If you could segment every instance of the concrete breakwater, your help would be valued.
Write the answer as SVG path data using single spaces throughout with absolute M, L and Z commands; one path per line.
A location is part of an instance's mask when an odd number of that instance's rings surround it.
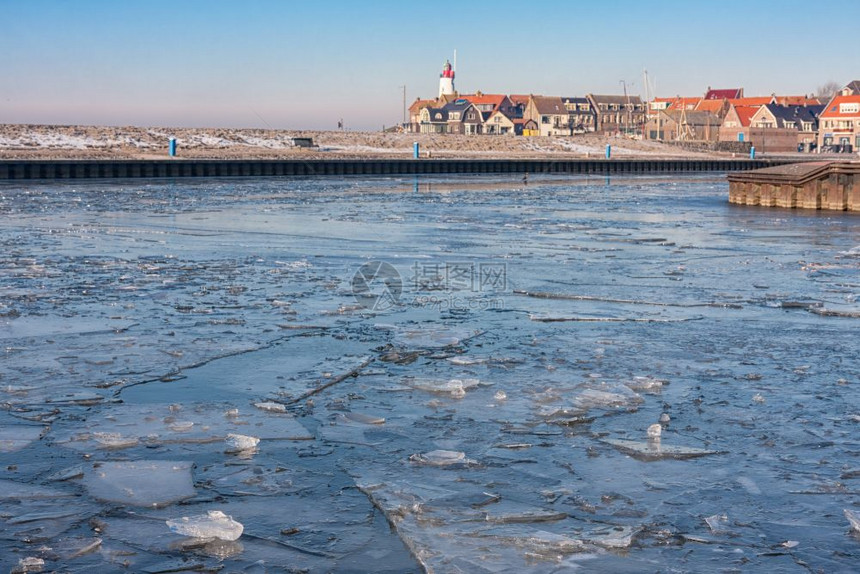
M 740 205 L 848 211 L 860 211 L 860 162 L 810 162 L 808 163 L 777 166 L 728 175 L 730 186 L 729 202 Z
M 310 176 L 475 174 L 636 174 L 739 171 L 763 168 L 785 164 L 789 160 L 771 159 L 552 159 L 435 159 L 363 159 L 301 160 L 7 160 L 0 160 L 0 180 L 131 178 Z

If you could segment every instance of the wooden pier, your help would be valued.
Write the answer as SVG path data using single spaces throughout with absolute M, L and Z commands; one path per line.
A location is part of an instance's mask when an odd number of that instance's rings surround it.
M 251 160 L 205 160 L 183 159 L 148 160 L 0 160 L 0 180 L 102 179 L 107 178 L 155 178 L 313 176 L 379 176 L 477 174 L 597 174 L 604 175 L 721 172 L 757 169 L 784 164 L 788 160 L 772 159 L 587 159 L 433 159 L 393 159 Z
M 860 211 L 860 162 L 807 162 L 809 163 L 784 165 L 731 174 L 727 175 L 730 187 L 729 201 L 734 204 L 756 206 L 846 211 Z

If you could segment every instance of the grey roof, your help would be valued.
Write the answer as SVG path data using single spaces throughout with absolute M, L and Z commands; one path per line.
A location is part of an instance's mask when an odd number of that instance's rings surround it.
M 777 120 L 781 128 L 785 121 L 796 122 L 817 122 L 817 119 L 826 106 L 822 105 L 804 106 L 781 106 L 774 104 L 765 104 L 766 109 L 772 113 Z
M 444 108 L 428 108 L 428 114 L 429 112 L 431 122 L 447 122 L 449 116 L 448 114 L 448 110 Z M 436 119 L 437 114 L 441 114 L 441 118 Z
M 458 99 L 453 102 L 447 104 L 442 108 L 450 112 L 461 112 L 465 110 L 472 105 L 468 100 Z
M 565 115 L 568 113 L 563 103 L 562 98 L 558 97 L 534 96 L 531 98 L 534 101 L 537 112 L 542 115 Z
M 855 95 L 860 95 L 860 80 L 854 80 L 847 85 L 842 89 L 847 89 L 851 90 L 852 94 Z
M 599 103 L 625 105 L 629 103 L 632 104 L 641 104 L 641 98 L 637 95 L 631 95 L 627 96 L 621 95 L 604 95 L 588 94 L 588 98 L 592 99 L 594 102 Z

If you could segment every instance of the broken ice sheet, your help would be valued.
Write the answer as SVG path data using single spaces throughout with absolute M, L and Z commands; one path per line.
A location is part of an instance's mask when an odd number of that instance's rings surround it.
M 474 460 L 468 459 L 464 452 L 445 450 L 436 450 L 428 452 L 410 455 L 409 460 L 413 463 L 432 466 L 474 465 L 478 463 Z
M 437 326 L 416 328 L 393 327 L 394 333 L 393 341 L 395 345 L 411 349 L 441 348 L 445 347 L 456 346 L 479 335 L 480 331 L 461 328 L 435 325 Z M 391 328 L 389 325 L 377 328 Z
M 461 398 L 465 396 L 468 389 L 476 388 L 482 384 L 480 380 L 472 378 L 466 379 L 451 379 L 447 380 L 441 379 L 405 378 L 401 381 L 406 385 L 413 388 L 427 392 L 446 395 L 449 395 L 455 398 Z
M 41 437 L 48 427 L 29 425 L 4 425 L 0 427 L 0 453 L 10 453 L 18 451 L 22 449 Z
M 125 404 L 112 406 L 110 410 L 100 415 L 95 414 L 83 422 L 79 421 L 64 428 L 56 424 L 53 433 L 55 442 L 77 450 L 108 449 L 122 449 L 142 444 L 148 446 L 163 444 L 192 443 L 212 443 L 226 440 L 229 434 L 252 435 L 263 440 L 310 440 L 314 437 L 290 413 L 252 408 L 238 409 L 230 404 L 196 404 L 177 408 L 168 404 L 136 405 Z
M 140 460 L 136 461 L 107 461 L 94 463 L 86 471 L 83 482 L 90 495 L 102 501 L 135 506 L 150 507 L 160 507 L 193 497 L 196 493 L 193 485 L 191 471 L 193 463 L 182 461 Z
M 624 382 L 624 385 L 636 392 L 645 393 L 650 393 L 654 394 L 662 391 L 664 385 L 668 384 L 668 381 L 648 376 L 636 376 L 631 379 Z
M 54 488 L 47 487 L 31 484 L 24 484 L 9 480 L 0 479 L 0 500 L 40 499 L 51 499 L 76 496 L 74 492 L 68 492 Z
M 642 397 L 625 385 L 617 384 L 610 384 L 604 383 L 585 385 L 583 389 L 575 394 L 573 401 L 574 405 L 583 409 L 626 409 L 635 408 L 643 402 Z
M 603 439 L 602 442 L 610 445 L 622 452 L 642 461 L 654 461 L 670 459 L 683 460 L 712 455 L 722 454 L 724 452 L 676 445 L 668 445 L 659 440 L 639 441 L 616 439 Z

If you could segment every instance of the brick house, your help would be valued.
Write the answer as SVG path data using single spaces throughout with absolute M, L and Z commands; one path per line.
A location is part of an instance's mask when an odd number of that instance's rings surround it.
M 591 103 L 596 115 L 596 130 L 606 134 L 621 133 L 640 134 L 645 123 L 646 111 L 645 106 L 639 96 L 624 96 L 587 94 L 586 96 Z
M 750 135 L 750 123 L 753 116 L 760 106 L 730 105 L 729 110 L 723 120 L 719 130 L 719 141 L 732 142 L 738 141 L 739 142 L 749 141 Z
M 583 133 L 587 133 L 596 131 L 596 115 L 588 99 L 584 97 L 562 97 L 563 104 L 569 115 L 569 125 L 573 134 Z
M 533 121 L 537 124 L 539 135 L 546 136 L 571 135 L 571 130 L 569 122 L 570 118 L 561 97 L 531 96 L 523 114 L 524 119 Z
M 850 153 L 860 148 L 860 95 L 842 95 L 841 90 L 838 95 L 834 96 L 827 104 L 819 117 L 818 149 L 822 152 L 832 151 Z
M 663 110 L 653 117 L 645 124 L 644 135 L 645 139 L 667 141 L 718 141 L 719 135 L 719 130 L 722 120 L 715 114 L 703 111 L 671 110 Z
M 448 114 L 448 128 L 447 133 L 472 135 L 482 133 L 482 129 L 484 118 L 481 112 L 471 103 L 465 99 L 458 99 L 442 107 Z
M 818 127 L 818 117 L 823 110 L 824 106 L 782 106 L 775 104 L 768 104 L 758 108 L 750 120 L 749 135 L 749 140 L 756 149 L 762 152 L 779 152 L 803 150 L 809 151 L 815 147 Z
M 419 112 L 419 133 L 432 134 L 441 134 L 448 133 L 448 112 L 444 108 L 422 107 Z
M 409 131 L 413 133 L 420 133 L 421 117 L 421 110 L 425 108 L 430 108 L 435 104 L 435 100 L 423 100 L 419 98 L 412 103 L 408 109 L 410 118 Z

